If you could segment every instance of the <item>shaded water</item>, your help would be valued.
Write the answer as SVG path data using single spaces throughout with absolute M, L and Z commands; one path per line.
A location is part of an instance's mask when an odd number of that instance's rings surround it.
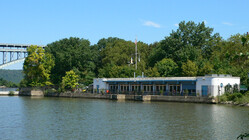
M 223 140 L 235 139 L 241 133 L 249 132 L 249 107 L 239 107 L 220 105 L 181 103 L 155 102 L 143 102 L 123 101 L 123 102 L 107 100 L 80 99 L 64 98 L 41 98 L 19 97 L 0 97 L 0 139 L 39 139 L 43 140 L 52 139 L 135 139 L 210 139 L 225 139 Z

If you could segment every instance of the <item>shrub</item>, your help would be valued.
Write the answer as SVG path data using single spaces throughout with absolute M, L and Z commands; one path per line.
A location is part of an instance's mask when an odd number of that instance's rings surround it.
M 239 104 L 249 103 L 249 96 L 243 96 L 240 98 L 235 98 L 235 102 Z
M 226 94 L 229 101 L 235 101 L 239 99 L 237 98 L 241 98 L 243 95 L 240 93 L 234 93 L 232 94 Z
M 9 96 L 14 96 L 14 91 L 9 91 L 9 95 L 8 93 Z
M 184 95 L 186 96 L 190 93 L 189 92 L 186 88 L 184 91 Z
M 58 92 L 53 88 L 50 88 L 45 90 L 45 95 L 54 93 Z
M 219 97 L 221 102 L 229 101 L 228 100 L 227 96 L 228 95 L 224 94 Z

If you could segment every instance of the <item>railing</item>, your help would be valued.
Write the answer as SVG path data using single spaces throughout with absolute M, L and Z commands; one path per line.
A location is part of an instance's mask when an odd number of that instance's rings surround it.
M 102 94 L 119 94 L 134 95 L 156 95 L 171 96 L 196 96 L 196 92 L 186 93 L 183 92 L 185 91 L 176 92 L 172 92 L 168 90 L 169 91 L 153 91 L 155 92 L 151 91 L 150 92 L 142 91 L 124 91 L 114 90 L 102 89 L 96 90 L 96 88 L 93 92 L 93 93 Z

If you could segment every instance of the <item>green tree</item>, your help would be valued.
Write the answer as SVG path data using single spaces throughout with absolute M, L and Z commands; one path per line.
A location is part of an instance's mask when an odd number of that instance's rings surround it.
M 182 68 L 182 75 L 187 76 L 196 76 L 198 71 L 198 68 L 195 63 L 189 60 L 185 63 L 183 63 Z
M 79 82 L 79 76 L 75 74 L 76 73 L 72 70 L 71 70 L 67 72 L 66 73 L 65 77 L 62 77 L 62 88 L 65 89 L 75 89 L 78 84 L 79 86 L 78 80 Z
M 157 68 L 155 67 L 151 68 L 150 66 L 145 72 L 145 76 L 150 77 L 160 77 L 160 73 L 159 73 Z
M 67 38 L 48 44 L 48 47 L 46 47 L 46 51 L 50 53 L 54 56 L 55 60 L 55 67 L 52 69 L 51 74 L 51 78 L 54 83 L 58 85 L 67 72 L 65 71 L 69 71 L 74 68 L 75 68 L 82 72 L 87 71 L 87 73 L 91 75 L 91 77 L 95 77 L 95 74 L 97 71 L 96 65 L 98 61 L 98 48 L 95 47 L 97 46 L 90 46 L 90 42 L 87 40 L 74 37 L 69 37 L 71 38 Z M 80 82 L 85 82 L 81 84 L 87 85 L 89 83 L 88 80 L 85 80 L 86 75 L 82 74 L 79 75 Z
M 25 58 L 25 63 L 24 61 L 23 70 L 25 75 L 24 79 L 25 78 L 27 85 L 28 86 L 36 87 L 39 86 L 51 85 L 52 84 L 50 81 L 50 72 L 54 65 L 54 61 L 52 58 L 51 54 L 47 53 L 44 52 L 46 51 L 42 48 L 34 45 L 32 45 L 27 49 L 28 55 L 29 56 Z
M 211 74 L 213 71 L 213 65 L 208 61 L 204 63 L 203 67 L 200 68 L 198 73 L 200 74 L 197 74 L 202 76 L 207 74 Z
M 166 36 L 164 40 L 161 40 L 157 46 L 152 52 L 149 58 L 150 58 L 150 66 L 151 66 L 164 58 L 170 58 L 174 60 L 178 65 L 179 67 L 188 60 L 194 61 L 194 62 L 200 59 L 204 58 L 208 58 L 211 56 L 212 52 L 212 48 L 216 46 L 217 44 L 221 39 L 219 35 L 220 34 L 216 34 L 212 35 L 213 29 L 208 27 L 206 27 L 204 22 L 196 24 L 192 21 L 187 22 L 183 21 L 179 23 L 179 27 L 176 31 L 172 31 L 172 33 L 167 38 Z
M 147 69 L 148 65 L 148 57 L 147 57 L 152 49 L 148 44 L 142 42 L 138 42 L 137 44 L 138 50 L 138 70 L 135 70 L 135 46 L 134 42 L 128 41 L 122 40 L 124 39 L 114 38 L 110 38 L 106 39 L 102 39 L 98 42 L 98 46 L 100 53 L 101 66 L 98 71 L 99 73 L 98 77 L 118 77 L 118 73 L 120 77 L 126 77 L 129 75 L 133 76 L 133 72 L 139 73 L 143 72 Z M 131 63 L 131 58 L 133 58 L 133 63 Z M 126 70 L 129 72 L 124 72 L 124 70 Z
M 157 69 L 160 75 L 161 76 L 165 77 L 174 76 L 176 75 L 178 71 L 178 67 L 176 63 L 171 59 L 167 59 L 165 58 L 155 64 L 155 66 Z

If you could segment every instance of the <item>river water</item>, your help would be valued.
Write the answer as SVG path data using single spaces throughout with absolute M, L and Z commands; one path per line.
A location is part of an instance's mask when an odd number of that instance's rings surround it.
M 249 107 L 239 107 L 223 105 L 202 104 L 184 103 L 156 102 L 113 101 L 111 100 L 84 99 L 76 98 L 45 98 L 17 97 L 0 97 L 0 139 L 32 139 L 36 140 L 73 139 L 104 139 L 108 140 L 115 139 L 136 139 L 140 140 L 151 139 L 201 139 L 216 140 L 214 139 L 231 140 L 236 139 L 238 135 L 245 132 L 249 133 Z

